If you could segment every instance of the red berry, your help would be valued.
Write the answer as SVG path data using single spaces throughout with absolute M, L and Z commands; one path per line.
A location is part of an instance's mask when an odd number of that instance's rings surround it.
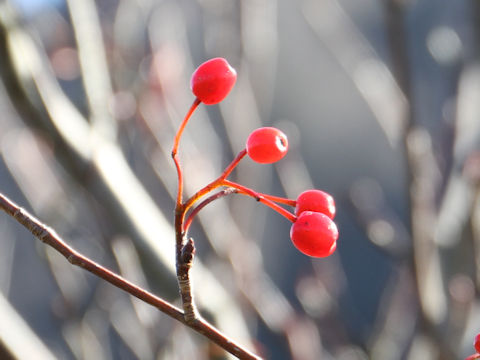
M 194 72 L 191 78 L 190 85 L 193 93 L 200 101 L 207 105 L 211 105 L 219 103 L 226 97 L 233 87 L 236 81 L 237 75 L 235 69 L 231 67 L 227 61 L 223 58 L 213 58 L 200 65 Z
M 476 353 L 480 353 L 480 333 L 476 335 L 474 340 L 474 344 L 475 350 L 478 352 Z
M 288 150 L 288 141 L 286 135 L 278 129 L 271 127 L 262 127 L 264 128 L 259 128 L 253 131 L 249 136 L 246 143 L 246 150 L 251 159 L 261 164 L 273 163 L 284 157 Z
M 336 241 L 338 237 L 338 231 L 334 222 L 326 215 L 318 212 L 304 211 L 298 217 L 295 223 L 293 223 L 290 232 L 290 238 L 299 251 L 307 255 L 314 257 L 325 257 L 330 255 L 336 250 Z
M 300 214 L 305 211 L 311 211 L 323 213 L 332 219 L 334 218 L 336 212 L 335 203 L 333 197 L 324 191 L 312 189 L 313 190 L 307 190 L 302 193 L 297 197 L 296 204 L 295 213 L 297 217 Z

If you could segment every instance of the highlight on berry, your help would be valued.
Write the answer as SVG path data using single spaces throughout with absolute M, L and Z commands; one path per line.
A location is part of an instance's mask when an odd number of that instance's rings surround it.
M 226 59 L 218 57 L 209 60 L 203 63 L 196 69 L 192 75 L 190 83 L 193 94 L 203 103 L 207 105 L 212 105 L 221 102 L 229 93 L 235 84 L 237 78 L 237 74 L 234 68 L 230 66 Z

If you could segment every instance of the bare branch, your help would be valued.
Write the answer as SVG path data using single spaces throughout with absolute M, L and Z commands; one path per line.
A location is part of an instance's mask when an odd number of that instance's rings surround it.
M 224 335 L 211 325 L 204 320 L 200 318 L 187 322 L 182 311 L 166 301 L 137 286 L 113 272 L 89 259 L 66 244 L 64 240 L 58 236 L 55 231 L 44 224 L 0 193 L 0 208 L 29 230 L 34 236 L 46 244 L 52 247 L 60 253 L 72 264 L 80 267 L 145 302 L 155 307 L 167 315 L 192 328 L 232 354 L 242 359 L 261 359 L 248 351 L 244 349 L 238 344 Z

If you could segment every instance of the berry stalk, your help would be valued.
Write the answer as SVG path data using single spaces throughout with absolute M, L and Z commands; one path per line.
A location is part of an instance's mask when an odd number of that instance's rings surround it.
M 265 197 L 264 194 L 256 192 L 253 190 L 240 184 L 228 180 L 224 180 L 222 185 L 228 186 L 239 190 L 239 193 L 253 197 L 254 199 L 263 204 L 268 206 L 289 220 L 293 223 L 296 221 L 296 216 L 277 204 L 273 201 Z
M 183 186 L 183 174 L 178 157 L 178 150 L 180 139 L 187 124 L 191 116 L 201 102 L 198 98 L 196 98 L 190 108 L 183 120 L 175 136 L 171 154 L 176 167 L 178 179 L 178 183 L 177 198 L 176 203 L 177 207 L 180 207 L 182 202 Z
M 220 176 L 208 184 L 203 188 L 198 191 L 193 195 L 185 202 L 183 207 L 185 212 L 187 212 L 195 202 L 199 200 L 199 199 L 215 189 L 224 185 L 223 183 L 226 179 L 231 173 L 234 169 L 245 156 L 247 153 L 245 149 L 240 151 L 236 158 L 231 162 Z
M 234 169 L 245 156 L 247 154 L 247 150 L 245 149 L 241 151 L 240 151 L 238 155 L 236 157 L 224 171 L 219 178 L 224 179 L 226 179 L 231 173 Z
M 265 198 L 272 201 L 289 206 L 294 207 L 296 206 L 296 200 L 288 199 L 290 198 L 279 197 L 267 194 L 262 194 L 264 193 L 260 194 Z
M 201 202 L 198 206 L 194 208 L 187 218 L 184 224 L 184 232 L 187 233 L 190 226 L 194 218 L 199 212 L 201 210 L 207 205 L 215 200 L 219 199 L 220 198 L 234 193 L 238 193 L 238 190 L 233 188 L 228 188 L 220 191 L 212 195 L 206 199 Z

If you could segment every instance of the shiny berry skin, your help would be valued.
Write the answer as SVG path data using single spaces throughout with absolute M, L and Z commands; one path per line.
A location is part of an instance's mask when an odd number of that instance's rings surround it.
M 290 232 L 290 237 L 296 248 L 303 253 L 312 257 L 326 257 L 330 255 L 335 251 L 336 245 L 336 241 L 338 237 L 338 231 L 334 222 L 326 215 L 318 212 L 304 211 L 298 217 L 295 223 L 293 223 Z
M 335 202 L 332 196 L 325 192 L 320 190 L 313 189 L 311 190 L 307 190 L 303 192 L 297 197 L 295 211 L 296 216 L 297 216 L 304 211 L 311 211 L 323 213 L 333 220 L 336 212 Z
M 264 128 L 259 128 L 253 131 L 249 136 L 246 143 L 246 149 L 247 153 L 253 161 L 264 164 L 273 163 L 279 160 L 285 156 L 288 150 L 288 140 L 285 134 L 281 131 L 272 127 L 262 127 Z
M 475 350 L 478 352 L 476 353 L 480 353 L 480 333 L 476 335 L 474 340 L 474 344 Z
M 211 105 L 219 103 L 226 97 L 233 87 L 237 78 L 236 70 L 223 58 L 213 58 L 200 65 L 194 72 L 191 78 L 190 84 L 193 94 L 202 102 L 207 105 Z
M 326 256 L 328 256 L 332 255 L 335 251 L 337 247 L 337 242 L 335 241 L 329 250 Z

